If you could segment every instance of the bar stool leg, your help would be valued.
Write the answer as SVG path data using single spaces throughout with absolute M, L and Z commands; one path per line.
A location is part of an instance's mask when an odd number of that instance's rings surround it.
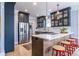
M 63 56 L 65 56 L 65 50 L 63 53 Z
M 54 49 L 52 49 L 52 56 L 54 56 Z
M 65 52 L 61 52 L 60 51 L 59 56 L 65 56 L 64 53 Z
M 62 56 L 62 52 L 59 52 L 59 56 Z
M 58 51 L 56 49 L 56 56 L 58 56 Z

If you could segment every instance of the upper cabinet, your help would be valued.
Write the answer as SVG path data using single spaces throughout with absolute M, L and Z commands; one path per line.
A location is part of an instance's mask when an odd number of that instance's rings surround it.
M 39 16 L 41 17 L 37 17 L 37 28 L 42 28 L 46 27 L 46 16 Z
M 69 7 L 67 7 L 67 8 L 59 10 L 60 13 L 59 14 L 61 15 L 57 16 L 57 14 L 56 16 L 57 12 L 52 12 L 51 15 L 51 27 L 55 27 L 64 26 L 70 26 L 70 12 L 71 8 Z
M 29 13 L 24 13 L 26 12 L 19 11 L 18 16 L 18 21 L 20 22 L 24 22 L 28 23 L 29 21 Z

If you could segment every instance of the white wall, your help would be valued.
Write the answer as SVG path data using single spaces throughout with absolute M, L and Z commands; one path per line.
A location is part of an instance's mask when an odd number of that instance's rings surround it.
M 36 24 L 37 26 L 37 21 L 36 17 L 34 17 L 30 15 L 29 18 L 30 26 L 31 24 L 32 28 L 30 32 L 30 34 L 35 34 Z
M 0 4 L 0 44 L 1 42 L 1 2 Z M 1 43 L 0 45 L 0 53 L 1 51 Z
M 38 31 L 47 31 L 56 33 L 60 33 L 61 31 L 59 30 L 63 27 L 47 27 L 46 30 L 43 28 L 39 28 L 35 30 Z M 67 28 L 67 32 L 71 32 L 71 28 L 67 26 L 64 28 Z
M 15 45 L 18 44 L 18 10 L 15 9 L 14 12 L 14 43 Z
M 77 38 L 78 38 L 78 10 L 75 10 L 71 11 L 71 31 L 74 32 L 74 36 L 73 34 L 72 37 Z
M 1 51 L 0 55 L 5 55 L 4 46 L 4 4 L 5 3 L 1 2 L 1 44 L 0 42 L 1 47 Z
M 79 43 L 79 8 L 78 10 L 78 45 Z
M 71 12 L 73 13 L 71 13 L 72 15 L 71 19 L 72 17 L 71 21 L 72 19 L 72 25 L 71 23 L 72 27 L 71 25 L 71 31 L 75 32 L 73 33 L 75 34 L 71 37 L 74 37 L 78 39 L 78 45 L 79 43 L 79 9 L 76 10 Z

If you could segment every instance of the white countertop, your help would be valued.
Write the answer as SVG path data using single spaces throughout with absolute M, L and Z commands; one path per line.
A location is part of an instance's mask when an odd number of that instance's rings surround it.
M 72 33 L 65 33 L 67 34 L 63 33 L 60 33 L 58 34 L 53 35 L 49 34 L 44 34 L 32 35 L 34 37 L 40 38 L 46 40 L 51 40 L 56 39 L 67 36 L 67 35 L 74 34 Z

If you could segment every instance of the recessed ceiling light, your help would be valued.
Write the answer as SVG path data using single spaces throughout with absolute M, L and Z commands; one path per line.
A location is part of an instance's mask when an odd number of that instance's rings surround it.
M 50 11 L 51 11 L 51 9 L 47 10 Z
M 34 1 L 33 5 L 37 5 L 36 1 L 35 3 Z
M 25 13 L 26 12 L 29 10 L 25 9 Z

